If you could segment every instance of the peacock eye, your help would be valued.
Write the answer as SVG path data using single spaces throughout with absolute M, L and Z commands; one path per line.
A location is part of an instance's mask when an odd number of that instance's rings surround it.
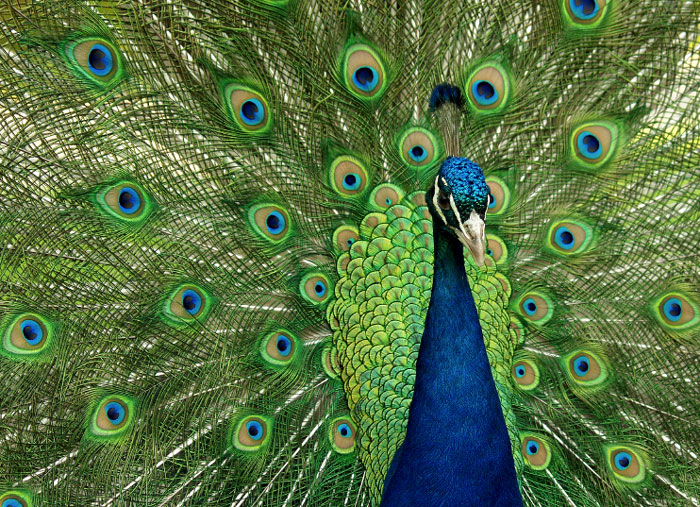
M 577 25 L 592 25 L 599 21 L 603 16 L 606 10 L 606 0 L 565 0 L 565 6 L 567 15 L 572 22 Z
M 414 127 L 406 130 L 401 137 L 399 143 L 400 153 L 404 162 L 410 167 L 416 169 L 424 169 L 430 166 L 436 162 L 440 155 L 440 147 L 434 134 L 428 130 L 420 127 Z
M 19 491 L 10 491 L 0 496 L 1 507 L 31 507 L 31 498 L 27 496 L 25 492 Z
M 239 450 L 248 452 L 257 451 L 268 444 L 270 440 L 272 428 L 272 419 L 261 415 L 251 415 L 238 422 L 234 430 L 233 437 L 233 444 Z
M 250 88 L 235 83 L 231 83 L 225 88 L 224 97 L 228 108 L 233 119 L 242 130 L 247 132 L 259 134 L 268 131 L 271 125 L 270 111 L 266 100 L 260 93 Z
M 473 71 L 470 77 L 465 91 L 468 99 L 468 103 L 474 110 L 487 113 L 497 111 L 503 108 L 507 101 L 510 90 L 510 86 L 506 72 L 499 64 L 492 62 L 483 65 Z
M 441 192 L 438 197 L 438 204 L 441 209 L 445 210 L 449 210 L 451 206 L 450 205 L 450 200 L 448 195 Z
M 53 327 L 49 322 L 40 316 L 35 314 L 23 314 L 16 318 L 5 331 L 3 339 L 3 348 L 16 357 L 23 357 L 28 359 L 39 355 L 39 353 L 45 350 L 51 338 Z
M 549 446 L 545 440 L 538 435 L 532 434 L 525 434 L 521 436 L 522 441 L 521 446 L 521 452 L 527 465 L 534 469 L 539 470 L 547 468 L 551 459 L 551 455 Z
M 608 469 L 614 479 L 631 484 L 643 482 L 645 477 L 646 469 L 645 457 L 643 453 L 638 450 L 626 445 L 609 445 L 605 449 L 608 459 L 607 458 Z
M 113 86 L 124 74 L 119 53 L 111 43 L 101 38 L 90 38 L 66 43 L 65 52 L 69 62 L 78 73 L 92 83 L 104 88 Z
M 351 452 L 354 450 L 356 437 L 356 429 L 351 419 L 347 417 L 342 417 L 332 421 L 330 428 L 329 438 L 335 451 L 341 454 L 346 454 Z
M 343 75 L 346 84 L 350 91 L 356 96 L 363 99 L 370 99 L 377 98 L 385 91 L 386 85 L 384 68 L 379 54 L 367 44 L 355 44 L 347 48 L 344 58 L 344 65 L 345 69 Z
M 125 397 L 121 396 L 109 396 L 97 404 L 97 407 L 92 417 L 89 429 L 92 435 L 97 437 L 112 438 L 123 433 L 127 426 L 131 423 L 134 405 L 132 401 Z
M 122 222 L 137 223 L 143 221 L 148 215 L 152 207 L 148 196 L 139 186 L 132 182 L 122 182 L 115 185 L 107 187 L 97 195 L 97 200 L 103 210 L 112 216 L 121 219 Z

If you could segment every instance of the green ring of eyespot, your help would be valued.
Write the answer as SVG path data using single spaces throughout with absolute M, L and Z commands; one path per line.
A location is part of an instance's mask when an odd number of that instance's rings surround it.
M 380 98 L 386 90 L 388 83 L 387 75 L 383 61 L 378 52 L 366 43 L 359 42 L 355 42 L 349 44 L 345 49 L 342 59 L 340 72 L 343 83 L 348 91 L 354 96 L 366 102 L 371 102 Z M 370 94 L 365 94 L 361 93 L 355 89 L 355 85 L 351 83 L 348 77 L 349 66 L 351 57 L 359 51 L 365 51 L 376 63 L 378 68 L 372 70 L 378 73 L 378 78 L 382 80 L 376 91 Z
M 250 86 L 235 81 L 225 80 L 219 86 L 225 107 L 228 115 L 234 122 L 239 129 L 247 135 L 259 135 L 268 133 L 272 127 L 273 121 L 273 113 L 266 97 L 258 90 Z M 238 114 L 238 109 L 232 101 L 232 93 L 239 92 L 252 95 L 263 107 L 265 113 L 264 120 L 264 124 L 261 126 L 245 124 L 240 118 Z
M 609 5 L 612 3 L 612 0 L 602 0 L 606 3 L 601 8 L 598 4 L 598 0 L 594 0 L 597 9 L 597 13 L 589 19 L 585 19 L 577 18 L 571 10 L 570 0 L 562 0 L 561 6 L 564 17 L 568 25 L 572 28 L 582 30 L 592 29 L 598 27 L 606 17 Z
M 700 324 L 700 306 L 682 290 L 671 290 L 664 293 L 658 297 L 653 299 L 649 305 L 650 311 L 659 324 L 669 331 L 682 332 L 686 331 Z M 670 298 L 676 299 L 680 301 L 682 305 L 688 305 L 686 312 L 692 312 L 691 318 L 685 322 L 679 324 L 666 320 L 662 314 L 664 310 L 662 303 Z
M 341 416 L 333 419 L 328 426 L 328 436 L 331 446 L 336 453 L 343 454 L 349 454 L 355 451 L 357 443 L 357 429 L 354 423 L 349 416 Z M 342 439 L 340 434 L 337 442 L 336 439 L 336 429 L 340 427 L 340 425 L 347 425 L 350 434 L 346 437 Z
M 441 160 L 443 151 L 442 146 L 437 136 L 432 132 L 425 128 L 416 126 L 405 129 L 398 138 L 397 146 L 400 157 L 404 164 L 413 169 L 419 171 L 424 171 L 433 167 Z M 410 136 L 415 136 L 417 135 L 426 138 L 429 142 L 428 146 L 420 146 L 425 152 L 424 158 L 419 161 L 407 159 L 404 153 L 404 144 Z M 424 161 L 426 157 L 430 160 Z M 430 153 L 432 150 L 432 156 Z
M 208 316 L 213 306 L 214 301 L 212 296 L 209 291 L 197 284 L 191 283 L 182 283 L 169 292 L 163 303 L 162 309 L 164 314 L 172 323 L 179 324 L 196 321 L 203 322 Z M 174 299 L 180 292 L 185 292 L 191 290 L 199 294 L 201 301 L 201 306 L 196 316 L 189 315 L 187 316 L 174 314 L 171 306 L 173 305 Z
M 639 485 L 645 481 L 647 466 L 647 457 L 641 450 L 633 446 L 614 444 L 609 445 L 604 445 L 605 459 L 608 472 L 613 478 L 631 486 Z M 627 476 L 624 470 L 617 470 L 613 463 L 613 455 L 619 452 L 624 452 L 628 454 L 636 460 L 636 464 L 638 468 L 638 472 L 632 476 Z
M 96 85 L 101 88 L 107 89 L 112 87 L 122 80 L 125 76 L 125 68 L 121 53 L 113 43 L 101 37 L 83 37 L 66 41 L 62 44 L 61 51 L 62 56 L 77 76 L 85 80 L 90 84 Z M 111 52 L 110 58 L 114 69 L 114 73 L 111 72 L 106 75 L 107 79 L 101 79 L 101 76 L 95 75 L 85 68 L 77 59 L 74 51 L 81 45 L 91 43 L 103 46 Z
M 326 275 L 320 272 L 309 272 L 302 277 L 299 283 L 299 290 L 302 298 L 313 305 L 320 306 L 325 305 L 332 297 L 334 287 Z M 312 290 L 308 285 L 314 285 L 314 291 L 313 296 L 307 293 L 307 289 Z M 318 278 L 314 284 L 310 284 L 313 278 Z
M 102 187 L 95 195 L 95 199 L 99 209 L 103 211 L 113 218 L 117 218 L 120 222 L 125 223 L 137 224 L 143 222 L 151 213 L 154 207 L 150 197 L 139 184 L 129 180 L 122 180 L 115 183 L 107 184 Z M 121 197 L 120 193 L 130 191 L 134 192 L 139 200 L 139 210 L 135 211 L 133 216 L 116 209 L 119 204 L 113 200 Z M 118 194 L 116 196 L 111 194 Z
M 3 332 L 1 353 L 11 359 L 23 360 L 40 361 L 46 358 L 49 350 L 50 350 L 55 333 L 55 325 L 48 319 L 34 312 L 27 312 L 14 316 L 5 327 Z M 13 333 L 15 326 L 24 320 L 30 320 L 36 322 L 42 327 L 42 331 L 46 333 L 39 346 L 27 346 L 27 348 L 22 348 L 13 343 Z
M 578 125 L 572 129 L 569 141 L 572 159 L 575 165 L 587 170 L 600 169 L 607 165 L 614 156 L 617 150 L 621 133 L 620 128 L 614 122 L 602 120 L 600 121 L 583 123 Z M 587 160 L 582 156 L 578 154 L 578 138 L 586 132 L 595 132 L 601 130 L 605 132 L 605 136 L 610 135 L 610 140 L 607 149 L 603 149 L 605 144 L 602 134 L 593 136 L 598 142 L 601 150 L 601 154 L 597 160 Z
M 495 61 L 487 61 L 472 69 L 466 81 L 463 91 L 465 95 L 467 104 L 473 113 L 487 115 L 500 112 L 509 105 L 511 92 L 510 75 L 502 65 Z M 472 86 L 479 81 L 472 82 L 477 75 L 481 70 L 492 68 L 496 70 L 503 82 L 503 89 L 500 93 L 496 90 L 497 95 L 503 95 L 503 97 L 498 105 L 494 107 L 488 106 L 477 107 L 473 102 L 472 97 Z M 488 82 L 493 88 L 493 83 Z
M 274 427 L 274 419 L 268 416 L 256 413 L 247 413 L 239 418 L 231 427 L 229 435 L 229 440 L 233 445 L 235 449 L 248 453 L 259 451 L 263 449 L 269 445 L 272 438 Z M 260 438 L 260 441 L 253 443 L 252 439 L 248 444 L 241 441 L 239 436 L 244 425 L 253 420 L 258 420 L 264 423 L 263 429 L 264 433 Z
M 132 425 L 134 420 L 136 405 L 135 400 L 123 395 L 114 394 L 103 396 L 97 401 L 91 405 L 88 424 L 87 438 L 98 440 L 113 440 L 123 435 Z M 127 415 L 127 419 L 123 426 L 113 430 L 106 430 L 98 426 L 97 421 L 100 411 L 107 402 L 115 400 L 126 407 Z
M 565 218 L 554 220 L 548 229 L 545 238 L 544 245 L 546 250 L 556 255 L 564 257 L 580 255 L 592 247 L 594 242 L 594 232 L 592 227 L 585 222 L 572 217 L 573 218 Z M 557 244 L 557 233 L 561 226 L 566 228 L 573 238 L 573 244 L 569 250 L 564 247 Z M 585 235 L 583 241 L 576 247 L 578 230 L 571 231 L 567 224 L 570 224 L 581 229 Z
M 23 490 L 14 489 L 6 491 L 0 495 L 0 507 L 7 500 L 15 500 L 27 506 L 25 507 L 33 507 L 33 501 L 32 496 L 29 491 Z

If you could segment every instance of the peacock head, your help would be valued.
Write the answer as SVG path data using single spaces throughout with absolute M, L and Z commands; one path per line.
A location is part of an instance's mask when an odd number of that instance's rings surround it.
M 477 265 L 483 265 L 485 257 L 485 217 L 489 202 L 489 188 L 486 183 L 482 170 L 477 164 L 465 158 L 459 157 L 448 157 L 442 164 L 432 186 L 428 191 L 426 197 L 427 204 L 434 221 L 439 221 L 447 231 L 455 235 L 462 244 L 468 248 Z

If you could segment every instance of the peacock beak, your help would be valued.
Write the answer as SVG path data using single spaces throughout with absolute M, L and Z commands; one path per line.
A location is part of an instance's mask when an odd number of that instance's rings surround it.
M 469 219 L 460 225 L 460 229 L 457 233 L 458 238 L 462 244 L 468 248 L 477 266 L 483 266 L 485 259 L 485 222 L 476 211 L 472 210 Z

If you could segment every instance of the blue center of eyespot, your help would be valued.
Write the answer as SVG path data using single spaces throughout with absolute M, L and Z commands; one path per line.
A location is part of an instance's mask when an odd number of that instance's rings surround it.
M 497 204 L 497 203 L 495 198 L 491 192 L 490 191 L 488 195 L 489 201 L 488 209 L 495 208 Z
M 268 215 L 266 219 L 266 226 L 268 231 L 272 234 L 279 234 L 283 232 L 286 226 L 286 222 L 283 216 L 280 212 L 276 211 L 271 211 Z
M 7 499 L 3 501 L 2 506 L 3 507 L 22 507 L 22 505 L 18 500 L 14 499 Z
M 526 448 L 528 455 L 535 455 L 538 453 L 539 449 L 539 444 L 535 441 L 531 440 L 526 444 Z
M 517 378 L 522 378 L 525 374 L 525 368 L 521 365 L 516 367 L 515 372 Z
M 35 345 L 39 344 L 42 340 L 44 335 L 43 331 L 39 323 L 34 320 L 30 319 L 26 319 L 20 323 L 20 327 L 22 331 L 23 336 L 29 345 Z
M 569 5 L 572 12 L 577 18 L 584 20 L 588 20 L 594 17 L 598 13 L 599 9 L 596 0 L 569 0 Z
M 580 356 L 575 358 L 573 364 L 574 368 L 574 372 L 577 376 L 582 377 L 586 375 L 589 370 L 590 366 L 590 360 L 585 356 Z
M 663 309 L 664 315 L 669 321 L 673 322 L 677 322 L 681 318 L 682 314 L 682 303 L 679 299 L 674 297 L 666 300 L 663 305 Z
M 358 174 L 354 173 L 349 173 L 344 176 L 342 184 L 345 189 L 351 191 L 357 190 L 360 186 L 362 180 Z
M 385 204 L 388 206 L 392 204 L 392 200 L 390 198 L 386 198 L 385 200 Z
M 253 126 L 259 125 L 264 119 L 264 108 L 261 102 L 255 98 L 250 98 L 241 104 L 240 115 L 241 119 L 246 125 Z
M 356 87 L 363 91 L 368 92 L 372 91 L 377 85 L 379 80 L 378 77 L 378 73 L 370 67 L 364 66 L 355 70 L 352 77 L 353 83 Z
M 283 335 L 279 335 L 277 338 L 277 349 L 280 354 L 285 357 L 289 355 L 291 351 L 291 340 L 287 336 Z
M 110 73 L 113 67 L 113 57 L 111 52 L 105 45 L 97 43 L 91 47 L 88 57 L 88 67 L 91 72 L 98 76 L 104 76 Z
M 137 192 L 133 189 L 129 187 L 125 187 L 121 189 L 118 200 L 119 202 L 119 208 L 122 213 L 129 214 L 134 214 L 140 209 L 141 205 L 141 200 Z
M 344 437 L 348 437 L 352 436 L 352 431 L 348 424 L 344 423 L 343 423 L 339 425 L 337 429 L 339 434 Z
M 472 93 L 477 103 L 481 105 L 486 106 L 494 104 L 499 99 L 498 93 L 494 87 L 490 82 L 483 80 L 476 80 L 472 86 Z
M 588 131 L 583 131 L 578 135 L 577 142 L 578 151 L 579 151 L 581 155 L 589 159 L 596 159 L 600 157 L 602 153 L 602 147 L 600 142 L 597 137 Z
M 125 416 L 125 411 L 122 405 L 116 402 L 111 402 L 106 405 L 104 409 L 108 419 L 113 425 L 117 425 L 121 423 Z
M 568 250 L 572 249 L 574 245 L 574 237 L 570 230 L 565 226 L 561 226 L 556 229 L 555 236 L 555 241 L 558 246 L 563 249 Z
M 347 246 L 350 247 L 354 244 L 355 240 L 354 238 L 349 238 L 346 242 Z
M 326 293 L 326 286 L 323 282 L 319 281 L 317 281 L 314 287 L 314 290 L 316 294 L 316 296 L 321 297 L 323 297 Z
M 626 452 L 620 452 L 614 457 L 614 462 L 617 469 L 622 471 L 626 469 L 630 466 L 631 462 L 631 455 Z
M 526 314 L 530 316 L 534 315 L 536 313 L 537 309 L 537 305 L 534 300 L 535 299 L 529 298 L 527 298 L 523 303 L 523 308 Z
M 486 250 L 486 252 L 489 256 L 493 256 L 493 250 L 489 248 L 489 249 Z
M 426 150 L 420 145 L 414 145 L 408 152 L 409 156 L 413 161 L 417 162 L 421 162 L 425 160 L 428 154 L 427 150 Z
M 187 289 L 183 292 L 182 297 L 182 304 L 185 310 L 191 315 L 196 315 L 199 311 L 201 307 L 202 303 L 202 299 L 200 295 L 196 291 Z
M 257 421 L 250 421 L 246 423 L 246 429 L 248 434 L 252 439 L 257 441 L 261 439 L 263 435 L 263 429 L 261 424 Z

